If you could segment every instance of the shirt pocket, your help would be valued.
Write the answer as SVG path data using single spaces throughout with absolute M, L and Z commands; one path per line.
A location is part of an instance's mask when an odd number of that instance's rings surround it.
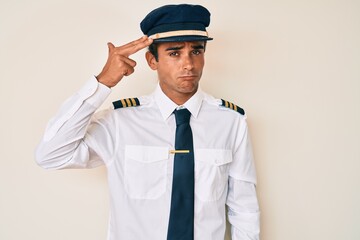
M 131 198 L 140 199 L 156 199 L 165 193 L 166 187 L 167 165 L 168 164 L 169 150 L 167 147 L 155 147 L 149 146 L 127 145 L 125 148 L 125 156 L 124 179 L 125 188 L 127 193 Z
M 222 195 L 227 187 L 228 181 L 229 169 L 229 165 L 232 161 L 232 150 L 216 149 L 198 149 L 195 153 L 195 193 L 197 198 L 205 202 L 218 200 Z

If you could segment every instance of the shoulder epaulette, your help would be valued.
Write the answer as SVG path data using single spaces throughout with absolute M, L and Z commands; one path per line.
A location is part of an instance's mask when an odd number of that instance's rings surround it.
M 113 102 L 114 109 L 130 107 L 140 106 L 140 100 L 139 102 L 138 98 L 126 98 L 128 99 L 123 99 Z
M 232 110 L 236 111 L 242 115 L 246 114 L 245 113 L 245 111 L 243 109 L 236 105 L 228 101 L 221 99 L 221 106 L 232 109 Z

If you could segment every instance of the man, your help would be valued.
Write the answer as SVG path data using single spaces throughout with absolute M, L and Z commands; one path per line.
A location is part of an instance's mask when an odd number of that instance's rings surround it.
M 199 84 L 202 74 L 206 44 L 211 38 L 207 36 L 206 28 L 210 22 L 210 14 L 206 8 L 198 5 L 181 4 L 164 6 L 154 10 L 145 17 L 141 24 L 141 28 L 145 36 L 128 44 L 118 47 L 108 43 L 109 53 L 108 59 L 101 73 L 92 79 L 76 94 L 65 103 L 58 114 L 48 125 L 44 137 L 37 150 L 37 162 L 45 168 L 59 169 L 72 168 L 91 168 L 105 163 L 107 168 L 111 199 L 110 208 L 109 239 L 114 240 L 191 240 L 217 240 L 224 239 L 226 223 L 226 204 L 228 208 L 228 218 L 232 228 L 232 240 L 259 239 L 259 213 L 255 188 L 256 180 L 252 154 L 244 113 L 242 109 L 227 101 L 214 98 L 200 90 Z M 159 83 L 154 92 L 148 96 L 120 100 L 114 103 L 114 108 L 93 114 L 110 93 L 110 88 L 116 86 L 124 77 L 133 73 L 136 63 L 128 57 L 145 47 L 150 47 L 145 57 L 150 68 L 157 71 Z

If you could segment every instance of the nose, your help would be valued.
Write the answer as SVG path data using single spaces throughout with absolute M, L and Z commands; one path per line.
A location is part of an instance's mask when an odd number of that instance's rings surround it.
M 194 66 L 193 61 L 193 60 L 190 55 L 184 55 L 183 58 L 183 69 L 186 70 L 192 70 Z

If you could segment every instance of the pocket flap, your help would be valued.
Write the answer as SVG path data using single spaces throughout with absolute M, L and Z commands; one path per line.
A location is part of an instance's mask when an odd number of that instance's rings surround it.
M 195 160 L 219 166 L 222 165 L 232 162 L 232 152 L 231 150 L 221 149 L 199 149 L 195 151 Z
M 126 145 L 125 148 L 125 156 L 130 159 L 142 162 L 147 162 L 149 163 L 168 159 L 169 155 L 169 148 L 165 147 L 146 146 L 136 145 Z

